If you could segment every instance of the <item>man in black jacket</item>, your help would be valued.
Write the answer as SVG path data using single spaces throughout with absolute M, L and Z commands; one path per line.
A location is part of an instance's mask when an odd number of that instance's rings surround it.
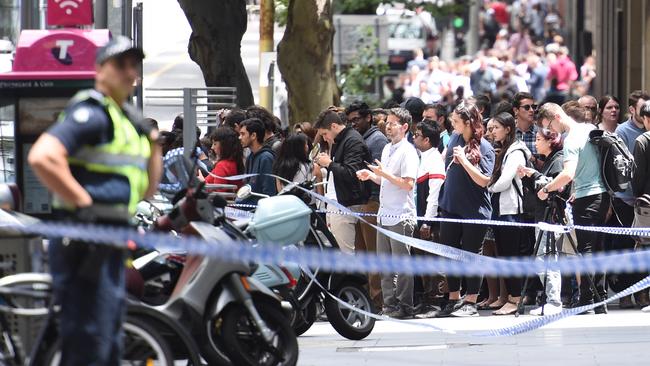
M 318 132 L 331 146 L 331 156 L 325 153 L 320 153 L 314 161 L 319 165 L 328 169 L 328 181 L 326 193 L 326 197 L 335 200 L 340 204 L 354 211 L 361 212 L 363 207 L 368 201 L 370 190 L 369 184 L 359 181 L 356 176 L 356 172 L 366 167 L 365 161 L 371 161 L 372 158 L 362 136 L 355 130 L 344 123 L 335 111 L 327 110 L 320 114 L 314 126 Z M 343 252 L 354 254 L 355 228 L 357 217 L 333 213 L 327 213 L 327 221 Z M 335 207 L 328 207 L 328 211 L 337 211 Z

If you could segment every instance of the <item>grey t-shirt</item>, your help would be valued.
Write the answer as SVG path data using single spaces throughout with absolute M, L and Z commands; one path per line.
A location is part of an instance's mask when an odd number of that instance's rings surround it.
M 564 162 L 572 161 L 577 162 L 576 170 L 574 179 L 575 197 L 580 198 L 606 192 L 606 188 L 601 177 L 600 162 L 600 154 L 596 146 L 589 142 L 589 132 L 595 128 L 593 125 L 588 124 L 574 123 L 564 141 Z

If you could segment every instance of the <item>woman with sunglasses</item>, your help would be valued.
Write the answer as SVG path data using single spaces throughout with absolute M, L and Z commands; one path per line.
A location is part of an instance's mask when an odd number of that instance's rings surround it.
M 446 158 L 447 175 L 440 201 L 440 206 L 443 217 L 455 219 L 490 219 L 492 209 L 487 188 L 494 165 L 494 150 L 489 142 L 483 138 L 484 132 L 483 122 L 477 107 L 473 104 L 462 102 L 454 109 L 451 119 L 454 130 L 447 149 Z M 467 289 L 464 301 L 460 301 L 461 278 L 448 276 L 449 302 L 436 316 L 441 317 L 453 316 L 460 317 L 479 316 L 476 303 L 481 283 L 481 277 L 466 278 Z M 440 222 L 440 240 L 443 244 L 475 253 L 479 253 L 488 226 L 483 225 L 449 222 Z
M 562 138 L 560 134 L 549 129 L 541 128 L 537 133 L 535 142 L 538 153 L 542 156 L 544 163 L 539 171 L 524 166 L 520 166 L 517 173 L 522 180 L 523 184 L 533 189 L 536 187 L 542 187 L 559 174 L 563 169 L 563 162 L 564 158 Z M 547 301 L 543 308 L 541 307 L 531 310 L 530 315 L 542 315 L 542 310 L 547 315 L 558 313 L 562 310 L 561 291 L 561 276 L 559 271 L 549 271 L 547 273 L 546 291 Z M 541 222 L 547 219 L 547 222 L 554 223 L 543 216 L 548 205 L 548 200 L 544 201 L 537 199 L 535 209 L 535 222 Z M 565 187 L 556 200 L 558 210 L 564 210 L 564 203 L 570 194 L 570 187 Z M 536 254 L 539 260 L 543 260 L 545 256 L 547 246 L 546 241 L 550 239 L 545 233 L 543 239 Z M 544 284 L 544 272 L 538 274 Z M 539 234 L 539 229 L 536 229 L 536 238 Z M 560 252 L 559 247 L 556 252 Z
M 517 175 L 517 170 L 529 160 L 531 153 L 523 142 L 517 139 L 515 120 L 511 114 L 501 113 L 493 117 L 494 128 L 493 135 L 495 142 L 501 143 L 501 149 L 496 158 L 494 171 L 489 183 L 488 190 L 492 195 L 492 218 L 496 220 L 518 223 L 523 222 L 523 187 L 520 179 Z M 521 256 L 531 244 L 529 239 L 529 235 L 521 226 L 493 226 L 498 256 L 503 257 L 514 257 Z M 510 315 L 515 313 L 520 299 L 522 284 L 521 278 L 507 276 L 504 280 L 508 294 L 508 300 L 501 308 L 493 312 L 494 315 Z

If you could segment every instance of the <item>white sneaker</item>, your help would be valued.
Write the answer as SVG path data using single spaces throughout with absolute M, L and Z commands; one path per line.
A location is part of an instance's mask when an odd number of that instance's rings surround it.
M 650 306 L 647 306 L 643 308 L 642 311 L 643 312 L 650 313 Z
M 557 305 L 550 304 L 546 304 L 543 306 L 544 314 L 545 315 L 552 315 L 560 313 L 562 311 L 562 307 Z M 538 307 L 530 311 L 530 315 L 539 316 L 543 315 L 542 314 L 542 307 Z

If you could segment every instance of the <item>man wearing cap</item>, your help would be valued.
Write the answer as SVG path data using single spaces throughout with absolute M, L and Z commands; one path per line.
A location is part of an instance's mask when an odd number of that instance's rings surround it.
M 128 227 L 135 213 L 136 203 L 154 193 L 161 170 L 161 147 L 156 143 L 157 133 L 142 123 L 136 109 L 126 103 L 138 77 L 138 67 L 144 57 L 142 50 L 133 47 L 129 39 L 121 36 L 112 39 L 108 44 L 98 50 L 96 58 L 96 81 L 94 89 L 79 92 L 70 102 L 55 124 L 38 139 L 31 149 L 27 160 L 41 181 L 53 194 L 53 213 L 58 220 Z M 120 328 L 125 310 L 124 251 L 108 246 L 97 246 L 66 238 L 50 240 L 49 251 L 55 298 L 61 306 L 59 328 L 62 345 L 62 365 L 119 365 L 121 356 Z

